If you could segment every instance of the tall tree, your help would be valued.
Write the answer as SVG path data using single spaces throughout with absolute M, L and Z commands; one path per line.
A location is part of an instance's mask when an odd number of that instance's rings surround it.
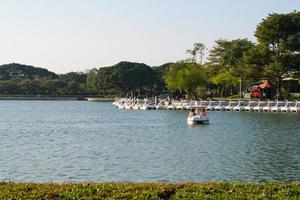
M 241 78 L 245 81 L 249 81 L 253 78 L 250 73 L 252 70 L 251 66 L 245 64 L 244 60 L 247 53 L 254 45 L 252 42 L 246 39 L 239 39 L 235 40 L 230 40 L 232 41 L 224 40 L 217 40 L 216 44 L 210 52 L 208 59 L 207 68 L 208 73 L 210 77 L 210 81 L 215 84 L 219 85 L 219 88 L 226 92 L 226 88 L 232 91 L 234 87 L 237 92 L 237 86 Z
M 98 79 L 97 74 L 98 76 L 98 70 L 96 68 L 92 68 L 94 69 L 91 69 L 87 75 L 87 77 L 86 84 L 89 89 L 97 93 L 98 95 L 100 92 L 100 90 L 98 82 L 99 82 Z
M 208 59 L 208 63 L 209 65 L 218 66 L 222 66 L 222 68 L 230 69 L 231 68 L 238 68 L 242 66 L 243 64 L 243 58 L 246 52 L 253 47 L 254 44 L 250 41 L 246 39 L 238 39 L 236 40 L 230 40 L 232 41 L 224 40 L 218 40 L 217 39 L 216 44 L 210 52 Z
M 156 74 L 153 69 L 149 66 L 145 64 L 141 63 L 127 62 L 120 62 L 114 66 L 116 70 L 115 77 L 117 81 L 117 85 L 122 91 L 127 92 L 133 92 L 150 89 L 151 90 L 156 80 Z
M 267 61 L 264 65 L 266 77 L 270 78 L 276 83 L 277 87 L 278 98 L 281 98 L 281 87 L 283 79 L 300 70 L 300 12 L 295 11 L 287 14 L 279 14 L 275 13 L 271 14 L 258 25 L 256 30 L 255 35 L 259 44 L 259 47 L 265 51 L 264 55 L 268 55 Z
M 203 68 L 199 68 L 196 64 L 188 63 L 176 63 L 172 65 L 171 64 L 170 68 L 165 77 L 166 82 L 169 88 L 176 90 L 178 90 L 183 93 L 183 92 L 187 94 L 191 97 L 196 97 L 197 91 L 197 89 L 204 86 L 206 82 L 206 78 L 205 73 Z
M 193 47 L 194 48 L 186 50 L 186 53 L 190 55 L 192 57 L 190 58 L 191 62 L 198 64 L 197 63 L 197 57 L 199 57 L 199 60 L 200 58 L 198 65 L 199 63 L 202 67 L 203 60 L 204 54 L 205 56 L 205 51 L 207 50 L 206 46 L 202 43 L 195 43 L 194 42 Z
M 180 85 L 180 82 L 178 78 L 178 74 L 180 70 L 184 69 L 186 67 L 187 63 L 182 62 L 178 62 L 169 66 L 169 68 L 166 74 L 165 75 L 165 81 L 168 87 L 169 88 L 175 90 L 179 90 L 180 92 L 184 92 L 183 91 Z
M 165 63 L 165 64 L 158 66 L 152 67 L 156 74 L 156 81 L 154 87 L 155 92 L 156 94 L 160 94 L 166 92 L 167 87 L 165 82 L 164 78 L 170 67 L 170 66 L 175 63 Z

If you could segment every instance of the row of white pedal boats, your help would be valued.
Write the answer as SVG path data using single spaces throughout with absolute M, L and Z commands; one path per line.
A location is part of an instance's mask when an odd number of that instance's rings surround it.
M 170 101 L 162 99 L 156 102 L 152 99 L 127 99 L 119 99 L 115 100 L 112 104 L 116 107 L 120 109 L 148 110 L 191 110 L 192 107 L 199 106 L 203 106 L 209 111 L 245 111 L 268 112 L 300 112 L 300 101 L 232 101 L 227 101 L 223 100 L 217 101 L 192 101 L 182 100 L 180 101 L 176 100 Z
M 300 102 L 296 101 L 297 102 L 283 101 L 247 101 L 249 102 L 241 101 L 229 101 L 229 103 L 225 101 L 219 101 L 218 105 L 214 105 L 211 100 L 210 103 L 206 106 L 207 110 L 211 111 L 215 110 L 216 111 L 246 111 L 267 112 L 300 112 Z
M 189 109 L 191 102 L 189 101 L 177 101 L 159 100 L 156 104 L 154 99 L 117 99 L 111 104 L 120 109 L 125 109 L 144 110 L 185 110 Z

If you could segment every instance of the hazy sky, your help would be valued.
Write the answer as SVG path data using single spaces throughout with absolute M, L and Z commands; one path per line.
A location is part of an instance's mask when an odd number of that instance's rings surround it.
M 204 42 L 209 49 L 213 46 L 215 40 L 222 38 L 227 39 L 248 38 L 255 41 L 253 34 L 258 23 L 270 13 L 275 12 L 285 13 L 300 9 L 300 0 L 253 0 L 249 1 L 243 0 L 0 0 L 0 64 L 4 64 L 14 62 L 43 67 L 58 73 L 73 71 L 81 71 L 89 68 L 113 65 L 122 60 L 139 62 L 143 62 L 149 65 L 157 65 L 186 58 L 185 51 L 195 42 Z

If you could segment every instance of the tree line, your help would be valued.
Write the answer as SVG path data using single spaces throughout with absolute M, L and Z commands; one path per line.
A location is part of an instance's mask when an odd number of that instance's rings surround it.
M 5 95 L 17 94 L 24 95 L 85 95 L 118 96 L 148 96 L 165 94 L 182 97 L 199 98 L 209 95 L 214 96 L 230 96 L 239 95 L 240 87 L 245 90 L 248 85 L 255 83 L 263 79 L 268 79 L 273 84 L 277 91 L 278 97 L 282 98 L 282 83 L 283 79 L 290 77 L 300 78 L 300 13 L 296 11 L 285 14 L 271 13 L 257 25 L 254 35 L 255 35 L 257 42 L 253 42 L 245 38 L 241 38 L 232 40 L 220 39 L 215 41 L 215 45 L 209 51 L 206 47 L 204 43 L 198 42 L 193 45 L 191 49 L 187 50 L 187 58 L 184 60 L 153 67 L 147 65 L 142 63 L 126 62 L 121 62 L 115 65 L 106 67 L 95 68 L 86 73 L 81 73 L 73 72 L 61 75 L 57 75 L 44 69 L 27 66 L 21 66 L 17 64 L 12 64 L 4 66 L 0 66 L 0 94 Z
M 93 94 L 93 91 L 89 90 L 86 86 L 86 74 L 72 72 L 67 74 L 58 76 L 57 78 L 51 78 L 47 77 L 30 79 L 26 78 L 27 79 L 19 78 L 14 78 L 7 80 L 0 80 L 0 94 L 3 95 L 44 95 L 49 96 L 72 95 L 82 95 Z
M 49 96 L 68 95 L 78 95 L 82 94 L 93 93 L 93 91 L 91 91 L 86 88 L 86 84 L 87 74 L 83 73 L 71 72 L 66 74 L 58 75 L 45 69 L 31 66 L 12 63 L 13 64 L 0 65 L 0 95 L 45 95 Z

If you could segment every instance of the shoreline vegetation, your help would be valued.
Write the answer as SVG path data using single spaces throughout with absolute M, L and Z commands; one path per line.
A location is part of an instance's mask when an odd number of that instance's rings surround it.
M 171 199 L 295 199 L 295 200 L 300 198 L 300 182 L 290 183 L 229 183 L 225 182 L 217 183 L 186 183 L 182 184 L 160 183 L 66 183 L 62 184 L 52 183 L 14 183 L 2 182 L 0 185 L 0 199 L 83 199 L 164 199 L 162 200 Z

